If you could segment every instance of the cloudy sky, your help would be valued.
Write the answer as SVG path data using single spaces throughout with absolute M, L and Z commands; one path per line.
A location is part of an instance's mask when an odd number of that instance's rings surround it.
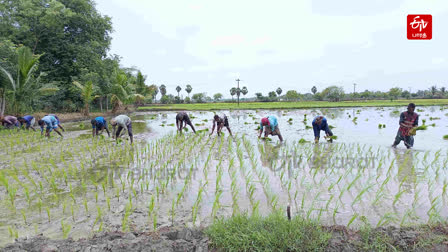
M 175 86 L 180 85 L 183 89 L 187 83 L 193 86 L 193 93 L 206 91 L 209 96 L 219 92 L 230 98 L 229 89 L 236 85 L 235 78 L 241 78 L 241 86 L 247 86 L 251 97 L 257 92 L 266 93 L 280 87 L 285 91 L 293 89 L 306 94 L 314 84 L 320 90 L 329 85 L 342 85 L 347 93 L 353 91 L 353 83 L 357 83 L 357 90 L 387 90 L 394 85 L 414 91 L 418 89 L 425 89 L 432 85 L 448 87 L 448 0 L 380 0 L 370 1 L 348 0 L 282 0 L 278 1 L 252 0 L 229 0 L 225 1 L 199 0 L 96 0 L 99 12 L 112 18 L 114 30 L 110 53 L 121 55 L 123 66 L 136 66 L 147 76 L 147 84 L 166 85 L 169 93 L 175 93 Z M 406 34 L 407 14 L 431 14 L 433 18 L 433 40 L 408 40 Z

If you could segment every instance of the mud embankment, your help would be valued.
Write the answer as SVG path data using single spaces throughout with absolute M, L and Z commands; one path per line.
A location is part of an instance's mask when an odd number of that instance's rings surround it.
M 145 233 L 131 232 L 124 233 L 118 232 L 99 233 L 88 239 L 81 239 L 76 241 L 72 239 L 58 240 L 51 240 L 43 236 L 38 236 L 26 239 L 19 239 L 15 243 L 8 245 L 0 251 L 61 251 L 199 251 L 220 250 L 211 247 L 212 243 L 201 229 L 163 227 L 156 232 Z M 327 246 L 318 250 L 325 251 L 373 251 L 377 250 L 392 251 L 448 251 L 448 225 L 431 226 L 398 228 L 394 227 L 382 227 L 370 230 L 369 232 L 350 230 L 343 226 L 334 226 L 324 227 L 324 230 L 332 234 Z

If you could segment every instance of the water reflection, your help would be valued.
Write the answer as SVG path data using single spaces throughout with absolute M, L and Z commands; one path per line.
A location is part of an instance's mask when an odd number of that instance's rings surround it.
M 407 192 L 411 192 L 411 190 L 415 187 L 417 179 L 415 169 L 415 167 L 413 151 L 409 150 L 403 152 L 403 150 L 393 149 L 393 154 L 394 152 L 396 162 L 397 170 L 397 176 L 400 183 Z

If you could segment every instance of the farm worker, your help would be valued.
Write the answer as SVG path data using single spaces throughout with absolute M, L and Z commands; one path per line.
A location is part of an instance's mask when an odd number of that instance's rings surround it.
M 128 136 L 129 134 L 131 144 L 133 144 L 132 122 L 128 116 L 124 115 L 119 115 L 111 120 L 111 124 L 113 128 L 113 137 L 115 136 L 116 141 L 118 142 L 118 139 L 122 130 L 125 129 L 128 131 Z M 118 128 L 116 131 L 116 127 L 118 126 Z
M 196 133 L 195 129 L 187 113 L 185 112 L 179 112 L 176 116 L 176 125 L 179 132 L 182 133 L 182 129 L 187 126 L 187 124 L 191 127 L 194 133 Z
M 48 114 L 48 116 L 52 116 L 55 117 L 56 121 L 57 120 L 58 127 L 62 129 L 62 131 L 66 132 L 65 131 L 65 130 L 62 126 L 60 122 L 60 120 L 57 115 L 53 114 Z
M 110 132 L 109 134 L 108 126 L 106 120 L 102 117 L 96 117 L 96 118 L 91 120 L 92 128 L 92 136 L 95 137 L 95 135 L 99 135 L 102 134 L 103 130 L 105 129 L 109 137 L 110 137 Z M 99 132 L 100 130 L 101 132 L 101 133 Z
M 21 127 L 25 124 L 26 126 L 26 128 L 28 131 L 30 127 L 33 131 L 36 131 L 34 127 L 35 123 L 35 119 L 34 117 L 30 115 L 26 115 L 26 116 L 17 118 L 21 125 Z
M 319 141 L 320 135 L 320 131 L 325 131 L 327 137 L 329 137 L 333 136 L 333 134 L 328 125 L 327 120 L 324 116 L 316 116 L 312 122 L 312 124 L 314 132 L 315 139 L 315 143 L 318 143 Z M 332 140 L 330 137 L 330 142 L 332 142 Z
M 265 132 L 265 138 L 269 135 L 275 136 L 276 135 L 278 136 L 280 141 L 282 142 L 283 140 L 282 136 L 279 129 L 277 119 L 275 116 L 269 116 L 261 119 L 259 135 L 258 138 L 260 138 L 263 132 L 263 128 Z
M 2 126 L 3 126 L 8 129 L 14 127 L 20 128 L 20 124 L 16 117 L 12 116 L 6 116 L 0 119 Z
M 218 136 L 219 136 L 221 132 L 223 127 L 226 127 L 232 137 L 232 133 L 230 129 L 228 119 L 226 115 L 224 113 L 223 117 L 221 117 L 216 114 L 214 115 L 212 131 L 210 134 L 211 136 L 213 133 L 216 125 L 217 127 L 217 132 Z
M 50 137 L 50 132 L 53 130 L 62 137 L 63 137 L 61 133 L 58 129 L 58 123 L 57 119 L 53 116 L 44 116 L 40 121 L 39 119 L 38 123 L 41 128 L 41 134 L 43 134 L 43 129 L 45 125 L 46 127 L 46 131 L 45 135 L 46 137 Z
M 409 149 L 413 147 L 415 131 L 418 126 L 418 123 L 419 115 L 413 111 L 415 111 L 415 105 L 414 103 L 410 103 L 407 108 L 407 111 L 401 113 L 399 123 L 400 127 L 399 128 L 394 142 L 392 146 L 392 147 L 396 148 L 397 145 L 402 141 L 404 141 L 405 146 Z

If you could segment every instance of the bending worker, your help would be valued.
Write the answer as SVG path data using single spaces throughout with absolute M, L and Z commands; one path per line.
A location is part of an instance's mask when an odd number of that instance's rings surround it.
M 318 143 L 319 141 L 320 135 L 320 131 L 325 131 L 326 135 L 326 137 L 330 137 L 334 135 L 333 134 L 328 125 L 327 120 L 324 116 L 319 116 L 315 117 L 312 123 L 313 128 L 314 132 L 315 139 L 315 143 Z M 329 141 L 332 142 L 332 141 L 331 137 Z
M 16 117 L 12 116 L 6 116 L 2 118 L 0 118 L 0 121 L 5 128 L 9 129 L 15 127 L 19 128 L 20 126 L 19 122 Z
M 102 117 L 96 117 L 96 118 L 91 120 L 92 128 L 92 136 L 95 137 L 95 135 L 99 136 L 103 131 L 105 129 L 109 137 L 110 137 L 110 132 L 109 134 L 108 126 L 106 120 Z
M 124 115 L 119 115 L 111 120 L 111 124 L 113 128 L 113 137 L 115 136 L 116 141 L 118 142 L 118 138 L 120 137 L 120 134 L 123 129 L 127 129 L 131 144 L 133 144 L 132 122 L 128 116 Z M 116 127 L 118 126 L 118 128 L 116 131 Z
M 214 131 L 216 125 L 217 129 L 217 133 L 219 137 L 220 135 L 223 127 L 226 127 L 229 132 L 229 133 L 232 137 L 232 133 L 230 129 L 228 119 L 226 115 L 224 113 L 223 117 L 221 117 L 216 114 L 214 115 L 213 124 L 212 130 L 210 134 L 211 135 L 212 135 Z
M 26 125 L 26 129 L 29 130 L 30 127 L 33 131 L 36 131 L 34 127 L 35 123 L 35 119 L 34 117 L 30 115 L 27 115 L 23 117 L 18 117 L 17 121 L 18 119 L 19 123 L 20 121 L 21 127 L 25 124 Z
M 263 132 L 263 128 L 265 132 L 265 138 L 269 135 L 275 136 L 276 135 L 278 136 L 280 141 L 282 142 L 283 140 L 282 136 L 280 132 L 277 120 L 278 119 L 274 116 L 269 116 L 261 119 L 259 135 L 258 138 L 260 138 Z
M 58 123 L 57 119 L 53 116 L 51 116 L 47 115 L 49 116 L 44 116 L 40 121 L 39 119 L 38 123 L 41 128 L 41 136 L 43 133 L 43 129 L 45 125 L 46 127 L 46 131 L 45 135 L 46 137 L 50 137 L 50 132 L 53 130 L 62 137 L 64 137 L 58 129 Z
M 190 126 L 194 133 L 196 133 L 195 129 L 187 113 L 185 112 L 179 112 L 176 116 L 176 125 L 179 132 L 182 133 L 182 129 L 187 126 L 187 123 Z
M 414 103 L 410 103 L 407 108 L 407 111 L 401 113 L 399 123 L 400 126 L 393 144 L 392 147 L 396 148 L 397 145 L 402 141 L 404 141 L 405 146 L 409 149 L 413 147 L 414 143 L 414 139 L 415 131 L 418 126 L 419 115 L 413 111 L 415 111 L 415 105 Z

